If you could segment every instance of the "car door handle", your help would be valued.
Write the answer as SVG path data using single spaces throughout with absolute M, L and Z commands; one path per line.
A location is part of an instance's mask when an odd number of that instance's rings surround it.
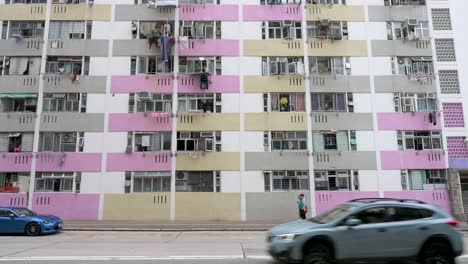
M 384 228 L 380 228 L 376 230 L 378 231 L 376 232 L 385 232 L 388 230 Z
M 423 230 L 427 230 L 430 228 L 426 226 L 423 226 L 418 229 Z

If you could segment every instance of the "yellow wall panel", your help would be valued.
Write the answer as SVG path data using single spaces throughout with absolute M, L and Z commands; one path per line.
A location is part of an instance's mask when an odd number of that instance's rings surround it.
M 170 220 L 170 193 L 130 193 L 126 194 L 104 194 L 103 216 L 103 220 L 141 220 L 145 221 L 156 220 Z
M 244 76 L 244 91 L 247 93 L 256 93 L 279 92 L 305 92 L 305 81 L 303 77 L 299 76 Z
M 52 5 L 51 14 L 51 20 L 91 20 L 110 21 L 111 15 L 111 5 L 101 4 L 95 4 L 91 6 L 84 4 L 69 4 L 71 5 L 63 4 Z
M 196 220 L 200 221 L 204 220 L 217 221 L 241 221 L 241 208 L 240 193 L 176 193 L 176 220 Z
M 236 113 L 177 113 L 177 130 L 180 131 L 236 131 L 240 130 L 240 115 Z
M 303 47 L 303 40 L 244 40 L 244 56 L 304 56 Z
M 191 153 L 177 152 L 176 169 L 179 170 L 191 170 L 198 171 L 209 170 L 232 171 L 236 171 L 240 170 L 240 153 L 236 152 L 196 152 Z
M 363 57 L 368 56 L 367 41 L 363 40 L 310 40 L 308 42 L 309 56 L 350 56 Z
M 245 118 L 245 129 L 248 131 L 300 131 L 307 130 L 307 114 L 303 112 L 267 112 L 265 113 L 246 113 Z
M 45 20 L 46 8 L 46 4 L 0 4 L 0 20 L 24 20 L 28 21 L 33 20 Z
M 365 22 L 365 11 L 364 6 L 346 5 L 306 5 L 306 19 L 309 21 L 315 21 L 324 19 L 328 19 L 336 21 Z

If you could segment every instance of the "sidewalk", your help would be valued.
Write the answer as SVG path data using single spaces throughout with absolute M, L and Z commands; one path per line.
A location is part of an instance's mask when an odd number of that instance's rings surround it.
M 64 230 L 67 231 L 266 231 L 276 225 L 284 223 L 285 222 L 238 222 L 216 221 L 173 221 L 175 222 L 167 221 L 116 221 L 105 220 L 101 221 L 64 221 Z
M 168 221 L 102 221 L 64 221 L 64 231 L 160 231 L 164 232 L 175 231 L 251 231 L 266 231 L 276 225 L 284 223 L 285 222 L 261 222 L 257 221 L 243 222 L 209 221 L 176 221 L 172 222 Z M 468 232 L 468 223 L 460 223 L 459 230 L 464 232 Z

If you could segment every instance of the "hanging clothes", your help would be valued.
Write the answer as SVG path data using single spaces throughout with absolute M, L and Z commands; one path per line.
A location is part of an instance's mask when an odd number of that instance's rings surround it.
M 172 37 L 168 35 L 166 35 L 162 37 L 162 40 L 160 44 L 161 57 L 165 62 L 169 62 L 170 55 L 171 49 L 171 39 Z
M 434 126 L 437 125 L 437 114 L 434 110 L 433 115 L 433 117 L 432 120 L 433 118 L 432 122 Z
M 183 47 L 185 49 L 187 49 L 189 47 L 188 38 L 187 36 L 180 36 L 179 38 L 179 42 L 182 48 Z

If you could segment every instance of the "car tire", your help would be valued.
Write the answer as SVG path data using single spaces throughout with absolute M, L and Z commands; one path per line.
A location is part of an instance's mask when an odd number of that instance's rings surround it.
M 334 263 L 332 257 L 331 251 L 330 251 L 329 247 L 325 246 L 325 245 L 324 245 L 317 244 L 313 245 L 307 250 L 305 255 L 303 261 L 304 264 L 332 264 Z
M 26 235 L 31 236 L 36 236 L 40 234 L 41 233 L 41 229 L 40 225 L 34 222 L 32 223 L 30 223 L 26 226 L 25 231 Z
M 422 264 L 431 264 L 435 263 L 446 264 L 455 264 L 455 259 L 453 255 L 452 251 L 449 245 L 445 242 L 439 241 L 434 241 L 436 242 L 431 242 L 424 247 L 421 253 L 419 263 Z

